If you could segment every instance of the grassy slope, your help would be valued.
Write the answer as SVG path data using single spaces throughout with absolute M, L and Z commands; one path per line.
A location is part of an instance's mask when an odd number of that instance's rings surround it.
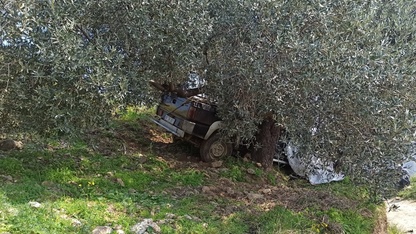
M 158 223 L 163 233 L 342 233 L 371 233 L 374 225 L 376 207 L 366 202 L 365 192 L 353 186 L 348 180 L 327 185 L 312 186 L 301 180 L 292 180 L 278 169 L 272 171 L 264 172 L 251 163 L 235 158 L 228 159 L 221 168 L 212 168 L 210 164 L 199 162 L 196 149 L 185 143 L 172 143 L 170 136 L 161 132 L 147 121 L 148 112 L 140 110 L 138 115 L 135 111 L 129 111 L 108 128 L 89 133 L 84 139 L 77 142 L 50 142 L 47 147 L 40 148 L 32 147 L 19 152 L 0 153 L 0 232 L 19 233 L 91 233 L 96 226 L 106 225 L 115 228 L 120 228 L 128 233 L 131 227 L 145 218 L 151 218 Z M 38 202 L 42 205 L 38 209 L 31 206 L 28 202 Z
M 415 200 L 416 200 L 416 176 L 413 176 L 411 179 L 411 186 L 410 186 L 406 188 L 398 194 L 404 199 Z

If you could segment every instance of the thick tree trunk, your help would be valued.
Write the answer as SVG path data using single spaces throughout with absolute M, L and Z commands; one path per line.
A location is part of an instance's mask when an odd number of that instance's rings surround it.
M 262 147 L 253 150 L 252 159 L 257 162 L 261 163 L 262 167 L 265 169 L 272 167 L 273 163 L 273 157 L 275 153 L 275 148 L 280 135 L 282 129 L 276 123 L 271 117 L 267 117 L 262 123 L 260 127 L 259 132 L 256 137 L 257 143 Z

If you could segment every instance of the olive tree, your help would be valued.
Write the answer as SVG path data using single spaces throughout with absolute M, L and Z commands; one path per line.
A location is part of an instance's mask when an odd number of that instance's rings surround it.
M 414 134 L 415 88 L 415 2 L 402 0 L 392 1 L 379 0 L 365 1 L 288 0 L 176 1 L 135 1 L 127 0 L 111 1 L 85 0 L 63 1 L 42 1 L 28 0 L 24 2 L 10 0 L 1 2 L 0 105 L 1 131 L 24 129 L 49 133 L 60 132 L 66 133 L 104 123 L 115 108 L 134 103 L 147 103 L 152 100 L 147 83 L 150 79 L 174 84 L 184 79 L 190 70 L 198 72 L 207 82 L 205 91 L 218 105 L 219 114 L 225 125 L 224 134 L 239 143 L 254 145 L 253 158 L 267 168 L 271 166 L 276 141 L 283 131 L 306 159 L 314 155 L 326 160 L 335 160 L 344 171 L 374 185 L 374 191 L 389 187 L 384 182 L 397 181 L 397 163 L 403 160 L 407 146 Z
M 10 0 L 2 2 L 1 10 L 0 48 L 1 52 L 0 80 L 1 98 L 0 118 L 2 123 L 1 132 L 23 130 L 52 134 L 59 133 L 71 133 L 100 124 L 105 124 L 114 109 L 131 104 L 146 103 L 152 100 L 148 88 L 147 81 L 151 79 L 161 79 L 174 83 L 185 76 L 189 71 L 201 69 L 202 53 L 199 49 L 210 32 L 210 27 L 202 27 L 210 24 L 205 1 L 88 1 L 84 0 L 70 1 L 17 1 Z
M 6 1 L 2 10 L 2 24 L 1 33 L 3 45 L 1 51 L 3 56 L 0 86 L 2 90 L 2 110 L 0 114 L 2 125 L 2 131 L 17 129 L 51 134 L 55 132 L 66 133 L 91 126 L 98 122 L 105 121 L 114 102 L 122 99 L 126 92 L 126 79 L 122 76 L 123 72 L 118 69 L 123 59 L 121 54 L 109 45 L 106 47 L 99 37 L 96 38 L 97 43 L 90 43 L 86 37 L 77 29 L 78 16 L 86 13 L 80 5 L 85 1 L 75 3 L 48 1 Z
M 363 178 L 376 187 L 373 191 L 391 187 L 400 177 L 397 163 L 403 162 L 408 145 L 414 136 L 415 94 L 415 19 L 416 3 L 409 1 L 296 1 L 229 1 L 212 5 L 214 22 L 213 36 L 209 43 L 209 88 L 218 100 L 221 117 L 226 123 L 228 133 L 244 142 L 257 141 L 259 149 L 254 150 L 253 157 L 267 167 L 271 166 L 275 143 L 283 127 L 287 133 L 291 143 L 297 146 L 304 158 L 315 156 L 328 161 L 336 161 L 339 166 L 357 178 Z

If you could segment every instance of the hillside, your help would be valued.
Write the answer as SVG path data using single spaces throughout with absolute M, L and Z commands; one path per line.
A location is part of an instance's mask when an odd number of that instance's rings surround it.
M 20 151 L 0 152 L 0 233 L 111 233 L 158 233 L 367 233 L 382 233 L 386 225 L 383 209 L 369 203 L 365 189 L 356 187 L 347 179 L 341 182 L 315 186 L 309 185 L 305 180 L 292 177 L 290 169 L 277 166 L 272 170 L 266 172 L 245 158 L 231 157 L 220 163 L 204 163 L 199 160 L 198 150 L 188 143 L 174 140 L 148 121 L 148 115 L 152 110 L 130 109 L 105 129 L 97 129 L 75 140 L 50 140 L 44 145 L 34 144 L 26 141 L 24 149 Z

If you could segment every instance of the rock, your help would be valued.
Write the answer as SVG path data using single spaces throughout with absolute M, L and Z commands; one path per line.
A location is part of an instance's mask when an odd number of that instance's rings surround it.
M 92 232 L 92 234 L 109 234 L 113 231 L 111 227 L 107 226 L 97 226 Z
M 124 181 L 120 178 L 117 178 L 116 181 L 120 186 L 125 187 Z
M 171 213 L 167 213 L 166 216 L 167 219 L 172 219 L 176 218 L 176 215 Z
M 150 227 L 152 228 L 154 232 L 159 233 L 161 232 L 161 230 L 159 226 L 151 219 L 145 219 L 141 222 L 136 224 L 131 228 L 131 232 L 135 234 L 142 234 L 146 233 L 148 227 Z
M 137 194 L 137 190 L 130 188 L 128 191 L 129 194 Z
M 211 191 L 210 187 L 206 186 L 203 186 L 202 189 L 202 193 L 204 193 L 205 194 L 210 192 Z
M 265 194 L 271 194 L 272 190 L 268 188 L 264 189 L 259 190 L 260 193 Z
M 124 231 L 120 229 L 121 230 L 116 230 L 116 234 L 125 234 L 125 232 Z
M 42 186 L 47 187 L 53 187 L 55 184 L 53 182 L 49 181 L 43 181 L 41 184 Z
M 7 139 L 0 141 L 0 151 L 7 151 L 15 149 L 19 149 L 19 150 L 23 148 L 23 143 L 20 141 L 15 141 L 10 139 Z
M 224 213 L 231 214 L 235 212 L 235 207 L 231 206 L 226 206 L 224 210 L 226 212 Z
M 20 141 L 16 141 L 14 142 L 15 144 L 15 149 L 21 150 L 22 148 L 23 150 L 23 143 Z
M 0 179 L 1 178 L 8 182 L 14 182 L 13 177 L 9 175 L 0 175 Z
M 221 173 L 226 173 L 230 171 L 228 168 L 222 168 L 218 169 L 218 170 L 217 174 L 218 172 Z
M 187 190 L 187 192 L 186 190 L 184 194 L 187 196 L 189 196 L 197 194 L 199 192 L 196 192 L 192 190 Z
M 247 173 L 253 175 L 257 174 L 256 173 L 254 169 L 250 168 L 248 170 L 247 168 Z
M 8 214 L 11 216 L 18 216 L 19 212 L 16 208 L 10 208 L 8 209 L 7 210 Z
M 215 168 L 218 168 L 222 166 L 223 165 L 223 161 L 219 160 L 221 161 L 215 161 L 211 163 L 211 166 Z
M 155 222 L 151 223 L 150 227 L 152 227 L 153 231 L 157 233 L 160 233 L 161 232 L 161 228 L 155 223 L 153 223 Z
M 72 226 L 77 227 L 81 226 L 82 224 L 82 222 L 77 219 L 73 218 L 71 218 L 71 222 Z
M 199 217 L 193 216 L 192 217 L 193 220 L 198 222 L 202 222 L 202 221 Z
M 246 196 L 251 200 L 256 200 L 264 198 L 264 196 L 262 194 L 250 193 Z
M 250 153 L 246 153 L 243 157 L 243 159 L 246 163 L 247 162 L 251 160 L 251 154 Z
M 161 225 L 159 224 L 165 224 L 172 223 L 175 221 L 172 219 L 164 219 L 157 221 L 157 224 Z
M 34 202 L 32 201 L 28 203 L 31 207 L 38 208 L 40 208 L 42 205 L 38 202 Z
M 231 195 L 235 194 L 234 190 L 230 187 L 226 187 L 225 190 L 227 194 Z

